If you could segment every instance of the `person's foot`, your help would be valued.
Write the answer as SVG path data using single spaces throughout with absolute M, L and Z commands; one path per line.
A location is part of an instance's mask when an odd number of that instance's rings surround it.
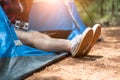
M 101 25 L 99 24 L 95 24 L 92 29 L 93 29 L 93 38 L 90 44 L 86 49 L 83 54 L 83 56 L 85 56 L 89 53 L 91 49 L 99 38 L 101 34 Z
M 93 37 L 93 30 L 91 28 L 87 28 L 83 33 L 84 34 L 76 36 L 73 40 L 71 40 L 72 45 L 71 46 L 70 52 L 71 52 L 72 57 L 79 57 L 84 54 L 83 53 L 83 52 L 88 46 L 90 44 Z

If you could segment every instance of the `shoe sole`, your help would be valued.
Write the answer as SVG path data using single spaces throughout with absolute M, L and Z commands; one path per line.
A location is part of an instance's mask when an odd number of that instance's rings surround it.
M 72 57 L 79 57 L 83 55 L 83 51 L 87 48 L 93 37 L 93 30 L 91 28 L 87 28 L 82 35 L 80 43 L 79 43 L 77 48 L 73 54 L 72 53 Z
M 85 51 L 83 55 L 84 56 L 85 56 L 89 53 L 91 49 L 97 41 L 99 39 L 101 32 L 101 25 L 97 24 L 93 27 L 93 39 L 88 47 Z

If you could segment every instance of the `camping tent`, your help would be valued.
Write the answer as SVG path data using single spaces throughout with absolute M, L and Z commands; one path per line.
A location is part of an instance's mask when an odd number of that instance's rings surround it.
M 70 33 L 72 34 L 68 36 L 68 39 L 72 39 L 75 35 L 82 33 L 83 33 L 83 32 L 86 28 L 86 27 L 82 21 L 77 11 L 77 9 L 75 5 L 74 1 L 71 0 L 68 4 L 70 6 L 66 6 L 65 1 L 66 0 L 51 0 L 55 2 L 45 1 L 43 2 L 33 3 L 30 14 L 29 19 L 29 25 L 30 23 L 29 27 L 31 27 L 28 29 L 43 31 L 58 31 L 56 32 L 61 31 L 73 31 Z M 77 27 L 75 23 L 75 22 L 79 25 L 80 29 L 80 31 Z M 69 10 L 70 8 L 70 12 Z M 74 16 L 74 20 L 73 18 Z
M 8 19 L 1 7 L 0 8 L 0 80 L 20 80 L 27 76 L 27 75 L 32 73 L 33 72 L 46 66 L 47 65 L 51 64 L 51 63 L 56 61 L 57 60 L 61 59 L 66 56 L 69 54 L 67 53 L 63 53 L 59 54 L 51 52 L 47 52 L 40 50 L 35 49 L 22 44 L 19 39 L 18 39 L 16 35 L 13 27 L 11 26 L 13 26 Z
M 18 38 L 17 37 L 13 27 L 12 26 L 14 25 L 12 25 L 7 17 L 1 7 L 0 8 L 0 29 L 1 27 L 0 32 L 0 80 L 20 80 L 27 76 L 27 75 L 32 73 L 33 72 L 46 66 L 57 60 L 61 59 L 66 56 L 69 54 L 67 52 L 59 54 L 51 52 L 47 52 L 40 50 L 35 49 L 22 44 Z M 57 6 L 61 7 L 60 12 L 55 12 L 53 9 L 54 17 L 52 13 L 51 16 L 46 19 L 46 18 L 41 22 L 40 20 L 44 19 L 42 18 L 40 18 L 45 16 L 44 10 L 41 12 L 40 17 L 35 19 L 34 17 L 34 13 L 36 13 L 34 10 L 34 5 L 33 3 L 32 9 L 30 15 L 30 26 L 31 30 L 33 25 L 34 26 L 38 27 L 40 25 L 38 24 L 35 25 L 36 21 L 38 23 L 42 23 L 44 21 L 46 22 L 43 24 L 46 29 L 45 30 L 56 29 L 66 30 L 72 30 L 71 34 L 69 37 L 69 39 L 73 38 L 74 36 L 83 32 L 86 27 L 85 27 L 80 18 L 77 12 L 74 2 L 69 3 L 71 10 L 73 15 L 80 27 L 80 30 L 82 31 L 79 31 L 71 17 L 67 8 L 63 3 L 63 0 L 59 0 L 60 2 L 61 3 Z M 55 22 L 55 26 L 50 26 L 53 25 L 54 25 L 54 20 Z M 58 7 L 57 8 L 56 6 L 57 10 L 59 10 Z M 44 30 L 44 29 L 38 29 L 40 30 Z M 63 13 L 65 15 L 62 15 Z M 64 24 L 63 25 L 63 26 L 60 25 Z M 40 5 L 43 6 L 45 5 Z M 40 6 L 39 8 L 41 8 Z M 48 6 L 47 8 L 49 8 Z M 65 24 L 65 28 L 64 26 Z M 62 14 L 61 13 L 62 11 Z M 59 16 L 60 15 L 62 16 Z
M 74 37 L 78 34 L 84 33 L 83 32 L 86 28 L 86 27 L 82 21 L 77 11 L 76 4 L 75 6 L 74 0 L 66 0 L 66 1 L 70 1 L 68 6 L 65 5 L 65 0 L 45 0 L 45 1 L 43 0 L 43 2 L 33 3 L 33 0 L 23 0 L 19 3 L 18 4 L 17 0 L 11 1 L 13 0 L 1 0 L 2 5 L 6 13 L 10 20 L 12 20 L 13 24 L 15 21 L 15 20 L 19 20 L 23 22 L 24 21 L 29 21 L 29 27 L 30 27 L 29 29 L 38 30 L 42 32 L 42 31 L 53 32 L 52 34 L 58 33 L 56 34 L 58 35 L 53 35 L 53 37 L 64 38 L 72 39 Z M 20 3 L 23 7 L 23 12 L 22 10 L 20 7 Z M 76 22 L 79 25 L 77 26 L 76 27 Z M 66 36 L 63 36 L 63 32 L 64 34 Z M 4 5 L 8 5 L 9 6 L 4 6 Z M 23 29 L 24 29 L 24 25 L 23 27 L 22 25 Z M 23 23 L 20 24 L 23 25 Z M 29 28 L 25 28 L 26 29 L 28 29 Z M 32 9 L 31 7 L 32 5 Z M 20 12 L 21 10 L 22 12 Z M 30 15 L 29 13 L 30 11 Z

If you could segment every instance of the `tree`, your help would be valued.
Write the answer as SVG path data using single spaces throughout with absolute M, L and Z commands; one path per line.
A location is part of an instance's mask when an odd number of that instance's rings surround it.
M 106 0 L 101 0 L 100 5 L 100 14 L 102 18 L 104 15 L 104 1 Z
M 113 17 L 115 14 L 115 0 L 112 0 L 112 10 L 111 11 Z

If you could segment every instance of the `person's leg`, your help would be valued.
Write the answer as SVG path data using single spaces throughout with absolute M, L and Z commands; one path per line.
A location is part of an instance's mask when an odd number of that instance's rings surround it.
M 87 28 L 83 33 L 82 35 L 79 35 L 72 40 L 70 41 L 71 40 L 62 39 L 58 39 L 52 38 L 47 35 L 34 31 L 35 32 L 29 32 L 17 31 L 16 29 L 16 32 L 20 40 L 25 44 L 35 47 L 35 48 L 47 51 L 58 52 L 66 51 L 71 53 L 72 57 L 78 57 L 82 55 L 84 50 L 87 48 L 91 41 L 93 37 L 93 32 L 91 28 Z
M 52 51 L 56 52 L 61 51 L 71 51 L 69 50 L 70 48 L 70 41 L 68 40 L 63 39 L 59 39 L 51 38 L 51 37 L 47 35 L 36 31 L 26 32 L 18 30 L 16 30 L 16 32 L 18 36 L 23 43 L 27 45 L 29 45 L 38 49 L 44 50 L 47 51 Z

